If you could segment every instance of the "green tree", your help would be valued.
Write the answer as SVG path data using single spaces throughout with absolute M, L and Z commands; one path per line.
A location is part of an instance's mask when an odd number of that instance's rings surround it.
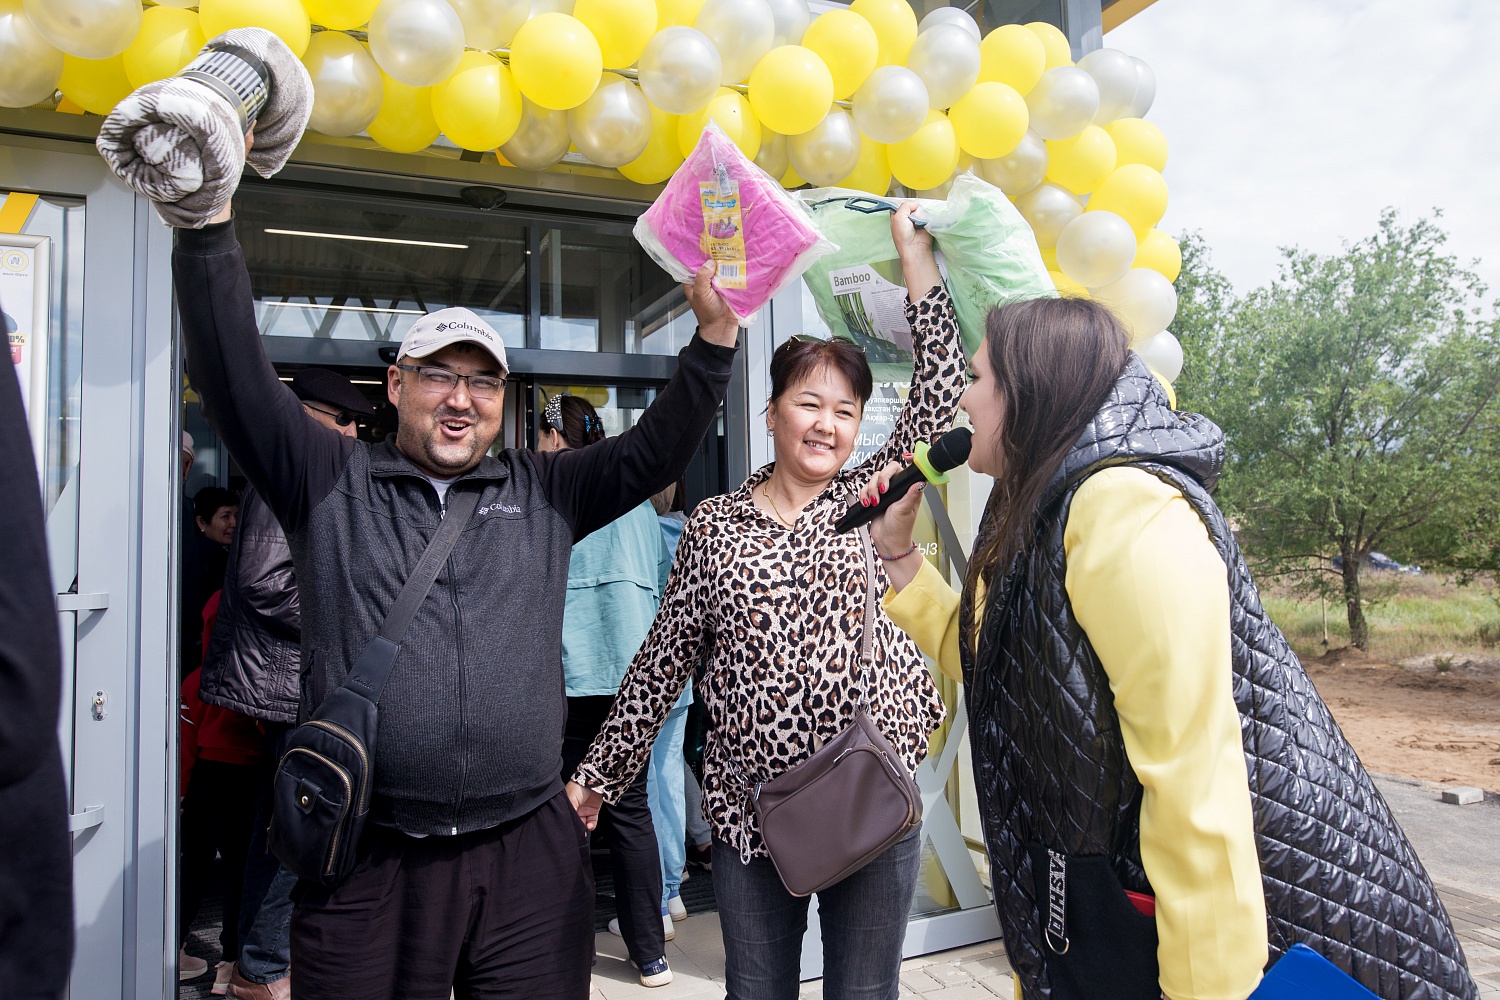
M 1370 551 L 1386 549 L 1407 559 L 1426 551 L 1435 556 L 1496 549 L 1484 526 L 1494 524 L 1494 486 L 1500 470 L 1494 436 L 1500 416 L 1500 328 L 1481 313 L 1482 285 L 1444 249 L 1445 233 L 1430 219 L 1403 226 L 1393 211 L 1385 211 L 1376 234 L 1329 256 L 1288 248 L 1278 280 L 1248 295 L 1213 323 L 1201 318 L 1192 331 L 1193 353 L 1213 387 L 1189 383 L 1227 433 L 1231 455 L 1220 495 L 1258 558 L 1277 568 L 1314 565 L 1333 575 L 1346 607 L 1352 645 L 1366 650 L 1369 638 L 1363 610 L 1361 568 Z M 1206 305 L 1215 300 L 1210 268 L 1195 263 L 1189 293 Z

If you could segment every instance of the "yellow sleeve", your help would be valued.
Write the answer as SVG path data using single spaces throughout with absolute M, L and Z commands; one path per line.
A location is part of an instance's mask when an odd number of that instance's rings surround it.
M 882 607 L 895 624 L 912 638 L 923 653 L 935 661 L 942 673 L 957 680 L 963 680 L 959 655 L 959 622 L 960 594 L 951 587 L 931 563 L 923 558 L 922 566 L 910 584 L 899 593 L 889 588 L 882 599 Z
M 1170 1000 L 1242 1000 L 1257 988 L 1268 954 L 1266 917 L 1238 712 L 1232 700 L 1228 586 L 1224 564 L 1195 511 L 1178 490 L 1144 470 L 1121 468 L 1097 472 L 1076 492 L 1065 529 L 1066 587 L 1072 607 L 1109 677 L 1128 758 L 1144 789 L 1140 823 L 1141 856 L 1156 896 L 1161 989 Z

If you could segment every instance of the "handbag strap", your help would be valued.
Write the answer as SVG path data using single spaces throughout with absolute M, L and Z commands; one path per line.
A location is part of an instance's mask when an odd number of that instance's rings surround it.
M 377 702 L 393 667 L 402 638 L 477 506 L 480 490 L 454 490 L 450 488 L 442 522 L 385 618 L 378 633 L 368 644 L 343 685 L 373 702 Z
M 861 667 L 873 668 L 873 635 L 875 600 L 877 577 L 873 543 L 867 525 L 863 525 L 858 529 L 864 554 L 867 577 L 866 597 L 864 611 L 860 659 Z M 862 692 L 860 704 L 864 705 L 864 697 Z

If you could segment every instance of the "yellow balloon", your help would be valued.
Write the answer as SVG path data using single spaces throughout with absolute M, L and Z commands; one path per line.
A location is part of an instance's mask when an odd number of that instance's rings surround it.
M 1139 164 L 1129 164 L 1117 168 L 1101 183 L 1089 199 L 1086 211 L 1111 211 L 1121 216 L 1131 225 L 1139 240 L 1162 219 L 1168 204 L 1168 188 L 1160 173 L 1149 167 Z
M 657 29 L 659 17 L 655 0 L 576 0 L 573 15 L 589 29 L 599 43 L 604 67 L 626 68 L 634 64 Z
M 1048 271 L 1062 272 L 1057 262 L 1055 246 L 1054 248 L 1040 249 L 1041 258 Z
M 993 159 L 1010 155 L 1025 136 L 1029 125 L 1029 113 L 1025 101 L 1015 89 L 1004 83 L 987 81 L 978 83 L 949 108 L 949 118 L 953 125 L 960 146 L 967 154 L 984 159 Z
M 1076 194 L 1091 193 L 1116 167 L 1116 153 L 1113 141 L 1105 130 L 1095 125 L 1088 125 L 1076 136 L 1069 139 L 1047 141 L 1048 165 L 1046 179 Z
M 516 34 L 510 49 L 510 70 L 522 94 L 539 106 L 552 110 L 570 110 L 588 99 L 597 87 L 604 65 L 600 45 L 588 28 L 574 17 L 553 11 L 540 14 L 525 23 Z
M 58 86 L 64 96 L 83 109 L 98 115 L 107 115 L 117 103 L 134 89 L 126 73 L 122 54 L 99 60 L 86 60 L 65 53 L 63 69 Z
M 1066 36 L 1058 27 L 1047 22 L 1037 21 L 1027 23 L 1024 27 L 1032 32 L 1043 44 L 1046 54 L 1045 70 L 1073 64 L 1070 45 Z
M 434 118 L 444 134 L 461 148 L 477 151 L 488 151 L 511 139 L 519 125 L 522 111 L 521 95 L 509 69 L 488 53 L 466 50 L 452 77 L 432 88 L 431 102 Z
M 1182 259 L 1180 246 L 1174 238 L 1158 229 L 1152 229 L 1138 240 L 1138 249 L 1133 267 L 1153 269 L 1174 283 L 1181 271 Z
M 1092 297 L 1087 288 L 1070 278 L 1059 270 L 1049 270 L 1049 274 L 1055 287 L 1061 296 L 1083 298 L 1088 299 Z
M 878 65 L 903 65 L 918 34 L 918 23 L 912 7 L 904 0 L 854 0 L 849 9 L 865 17 L 874 28 L 879 42 Z
M 652 106 L 651 110 L 652 124 L 651 138 L 642 154 L 633 161 L 618 168 L 620 173 L 633 182 L 640 184 L 657 184 L 666 181 L 683 162 L 677 135 L 678 118 Z
M 959 160 L 959 148 L 953 125 L 941 111 L 931 110 L 921 128 L 908 139 L 887 146 L 887 154 L 892 172 L 896 180 L 910 189 L 924 191 L 936 188 L 951 178 Z
M 1163 388 L 1168 398 L 1169 406 L 1171 409 L 1176 410 L 1178 406 L 1174 387 L 1167 379 L 1153 369 L 1148 368 Z
M 408 153 L 424 149 L 437 139 L 441 131 L 433 113 L 432 102 L 432 88 L 420 88 L 410 86 L 383 74 L 383 100 L 376 117 L 366 129 L 370 137 L 386 148 L 396 152 Z
M 655 0 L 658 14 L 658 30 L 671 26 L 692 26 L 705 0 Z
M 1164 135 L 1158 126 L 1148 121 L 1137 118 L 1116 119 L 1105 127 L 1116 144 L 1118 166 L 1133 163 L 1145 165 L 1160 172 L 1165 169 L 1168 157 L 1168 146 Z
M 800 45 L 785 45 L 773 49 L 758 62 L 748 79 L 748 99 L 758 119 L 771 130 L 786 135 L 800 135 L 817 126 L 827 114 L 834 99 L 834 82 L 828 67 L 816 53 Z
M 123 54 L 125 71 L 133 89 L 173 75 L 195 57 L 206 41 L 196 12 L 175 7 L 155 6 L 143 11 L 141 30 Z
M 795 170 L 789 167 L 781 179 L 781 184 L 784 189 L 790 190 L 805 186 L 808 182 L 797 174 Z
M 359 28 L 367 23 L 375 8 L 379 6 L 380 0 L 301 0 L 311 22 L 331 29 L 344 30 Z
M 718 94 L 703 111 L 693 115 L 683 115 L 678 118 L 678 135 L 679 149 L 684 157 L 691 155 L 710 119 L 716 121 L 729 137 L 747 157 L 753 160 L 759 150 L 761 135 L 760 124 L 749 101 L 742 95 L 728 88 L 721 88 Z
M 862 16 L 849 9 L 836 9 L 820 15 L 814 19 L 802 38 L 801 44 L 816 53 L 828 67 L 833 79 L 835 100 L 848 99 L 878 65 L 879 41 L 874 27 Z
M 283 40 L 299 59 L 304 55 L 310 38 L 310 20 L 299 0 L 201 0 L 199 7 L 200 22 L 205 37 L 211 39 L 226 31 L 241 27 L 260 27 L 271 31 Z
M 980 81 L 991 81 L 1006 84 L 1023 96 L 1033 89 L 1047 68 L 1047 51 L 1039 36 L 1022 25 L 1008 24 L 998 27 L 985 36 L 980 45 L 981 59 Z
M 891 187 L 892 175 L 887 152 L 887 147 L 861 135 L 861 150 L 859 162 L 854 171 L 839 184 L 842 187 L 869 192 L 878 196 L 885 196 Z

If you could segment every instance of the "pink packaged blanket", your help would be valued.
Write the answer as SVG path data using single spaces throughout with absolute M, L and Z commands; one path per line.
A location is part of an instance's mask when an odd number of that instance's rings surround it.
M 713 282 L 741 323 L 750 324 L 756 312 L 780 290 L 798 278 L 818 258 L 839 249 L 821 235 L 805 207 L 740 151 L 716 123 L 710 123 L 695 149 L 633 229 L 636 239 L 659 265 L 681 283 L 689 281 L 708 259 L 718 262 Z

